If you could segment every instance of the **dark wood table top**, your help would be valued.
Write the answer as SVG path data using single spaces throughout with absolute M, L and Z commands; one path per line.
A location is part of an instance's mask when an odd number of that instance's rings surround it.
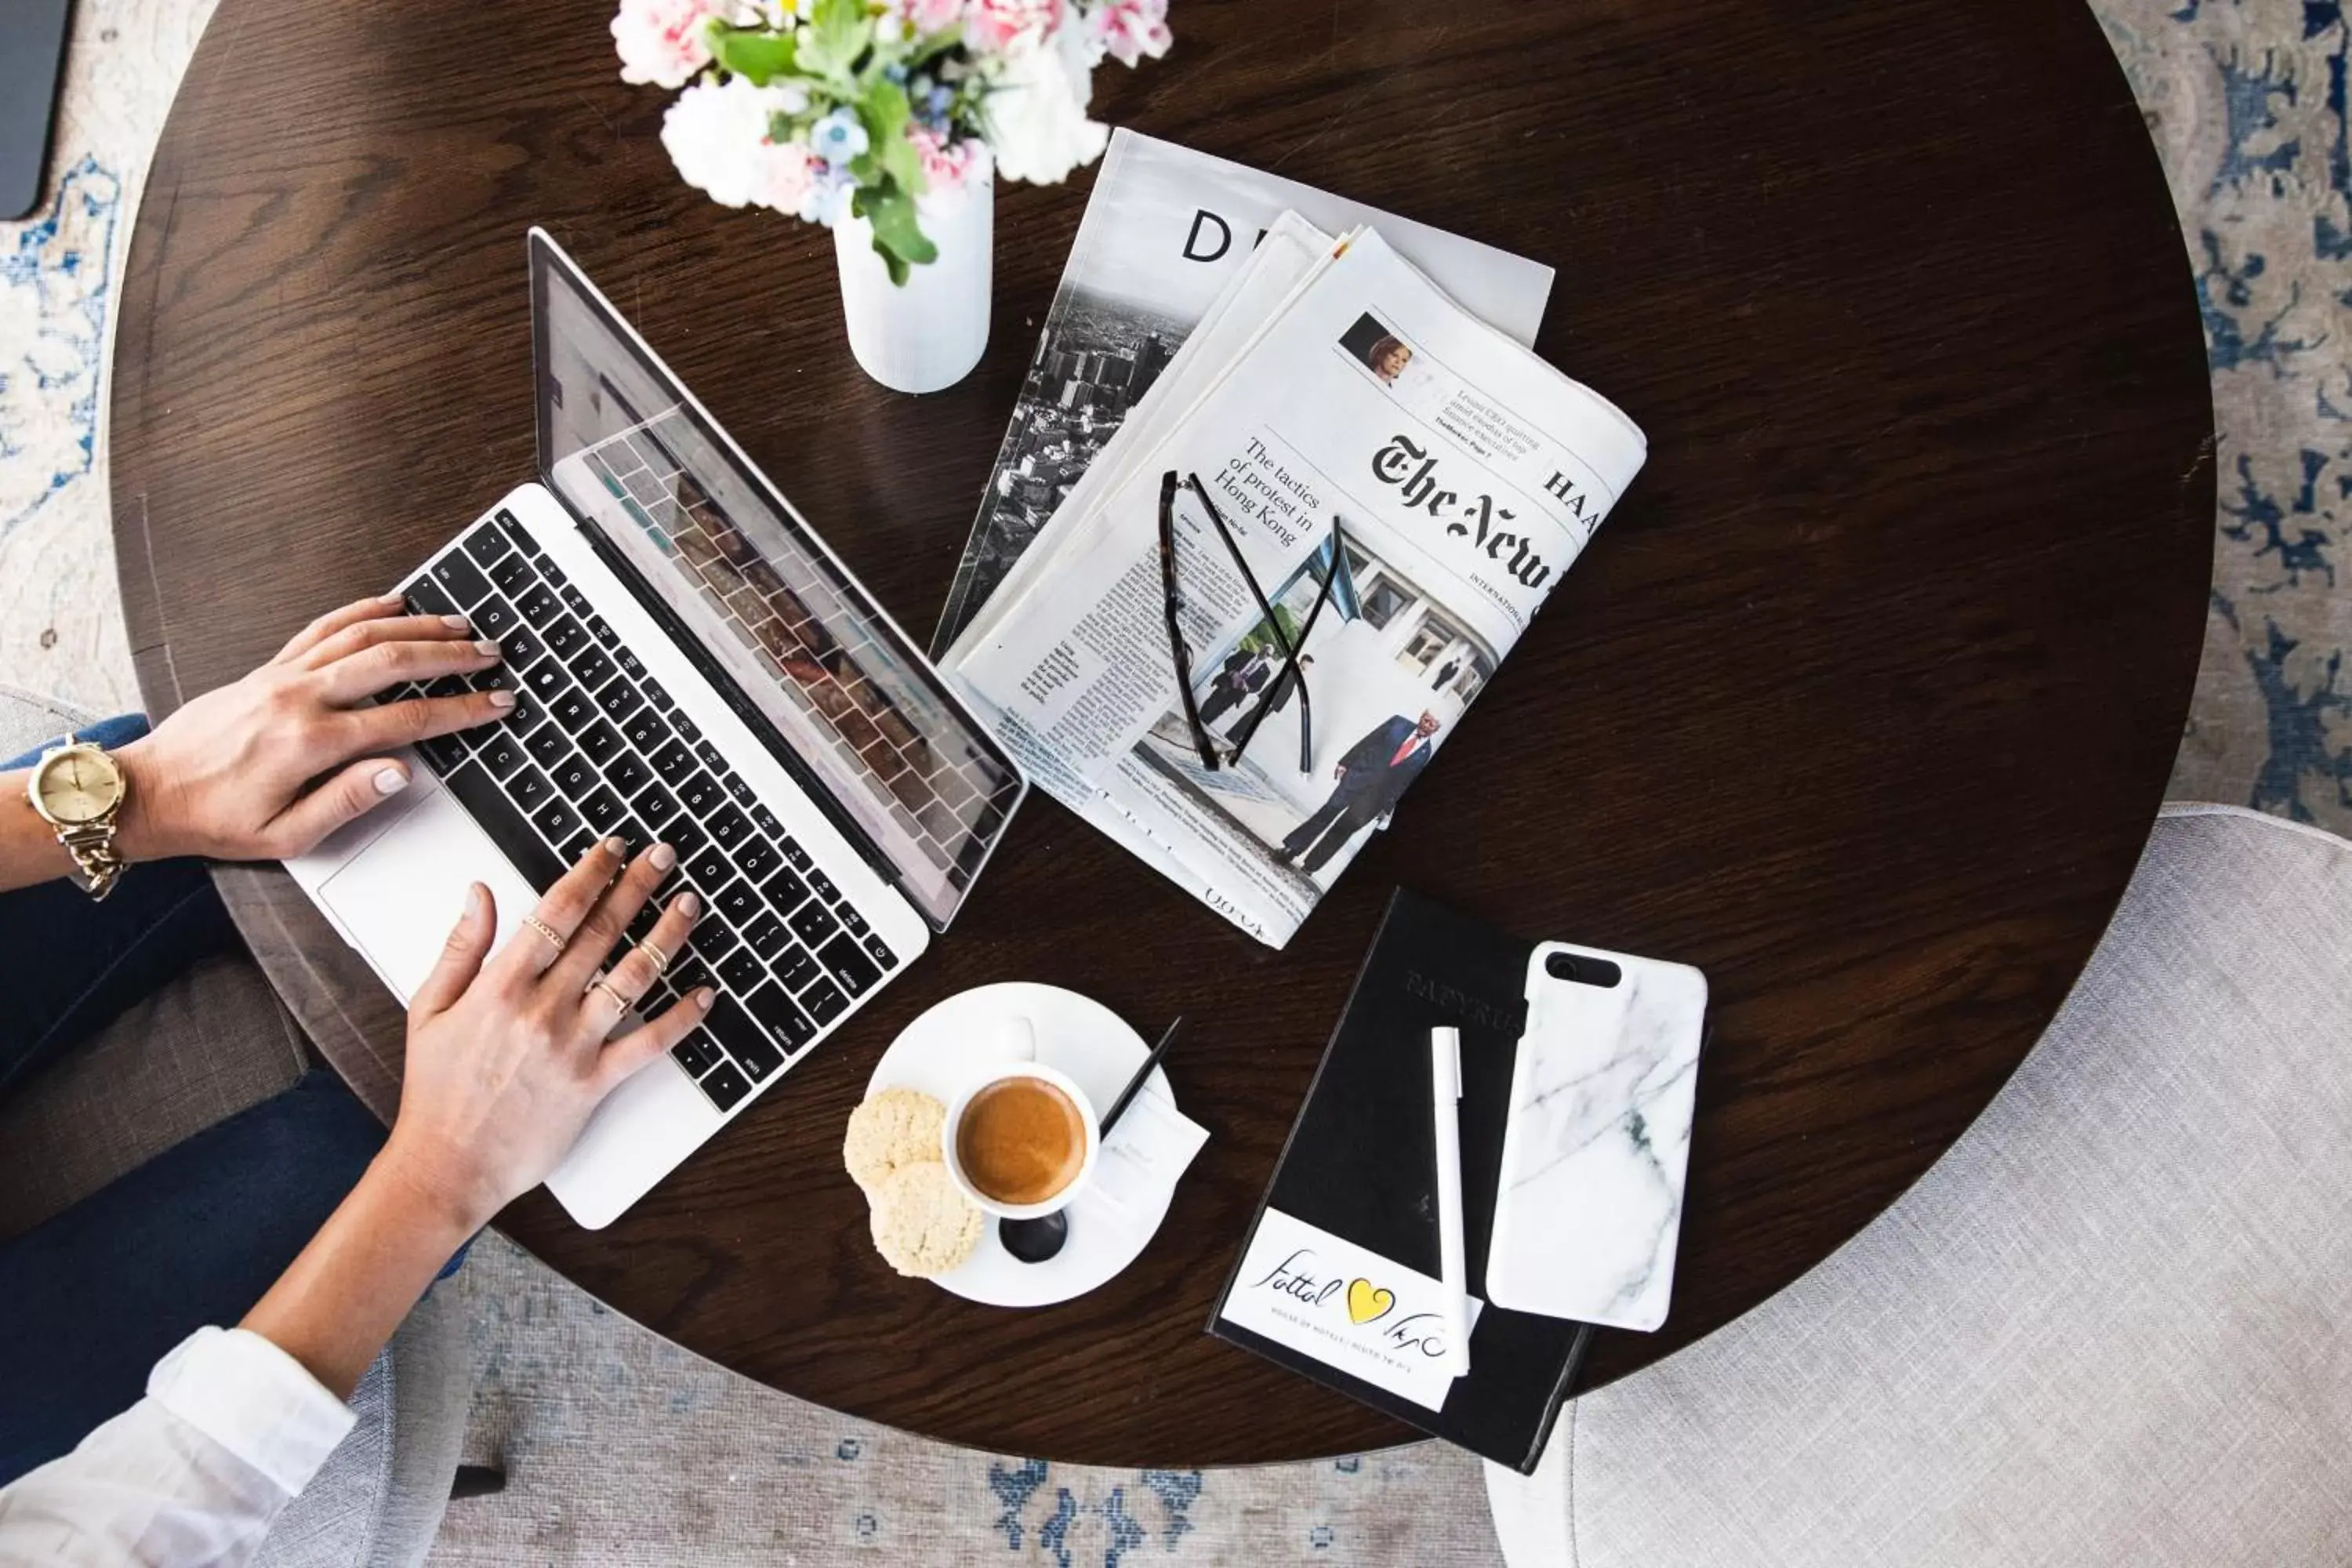
M 583 1233 L 539 1194 L 503 1217 L 509 1234 L 620 1310 L 746 1375 L 845 1411 L 969 1444 L 1074 1460 L 1183 1466 L 1328 1455 L 1411 1434 L 1201 1331 L 1389 890 L 1405 883 L 1513 928 L 1701 964 L 1716 1002 L 1673 1316 L 1659 1333 L 1600 1335 L 1585 1382 L 1614 1380 L 1733 1320 L 1843 1243 L 1930 1165 L 2009 1077 L 2067 994 L 2129 877 L 2168 774 L 2200 647 L 2214 515 L 2206 366 L 2189 270 L 2155 153 L 2100 30 L 2083 6 L 1599 0 L 1563 4 L 1182 0 L 1168 60 L 1097 79 L 1103 116 L 1519 250 L 1559 269 L 1539 350 L 1629 409 L 1653 440 L 1649 466 L 1425 780 L 1285 953 L 1262 949 L 1042 797 L 1031 803 L 955 931 L 838 1037 L 610 1230 Z M 678 184 L 656 138 L 664 96 L 618 82 L 601 1 L 549 5 L 222 0 L 170 118 L 139 217 L 120 321 L 112 448 L 119 555 L 144 695 L 157 711 L 248 668 L 313 612 L 388 584 L 533 468 L 524 227 L 547 224 L 909 626 L 932 625 L 1090 184 L 1002 192 L 992 349 L 961 386 L 918 401 L 868 383 L 845 352 L 828 237 L 769 215 L 723 211 Z M 884 1044 L 940 996 L 1010 977 L 1061 984 L 1100 998 L 1148 1033 L 1188 1015 L 1173 1081 L 1213 1136 L 1144 1259 L 1096 1295 L 1042 1312 L 978 1308 L 889 1274 L 837 1155 L 843 1123 Z M 387 994 L 275 869 L 224 876 L 236 918 L 323 1051 L 380 1110 L 394 1101 L 402 1023 Z

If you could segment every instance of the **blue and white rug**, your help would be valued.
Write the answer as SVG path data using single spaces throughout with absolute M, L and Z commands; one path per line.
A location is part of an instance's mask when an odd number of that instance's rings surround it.
M 1498 1561 L 1475 1465 L 1432 1445 L 1351 1460 L 1237 1471 L 1113 1471 L 961 1451 L 845 1418 L 741 1382 L 617 1318 L 495 1238 L 467 1268 L 482 1372 L 469 1456 L 503 1458 L 514 1479 L 509 1493 L 454 1508 L 431 1561 L 448 1565 L 1036 1563 L 1079 1568 L 1225 1563 L 1464 1565 Z M 2346 103 L 2352 32 L 2337 0 L 2099 0 L 2094 7 L 2141 100 L 2183 216 L 2207 330 L 2220 433 L 2216 576 L 2204 668 L 2172 788 L 2176 796 L 2242 803 L 2352 833 L 2352 580 L 2337 592 L 2338 556 L 2352 540 L 2352 132 Z M 0 679 L 113 708 L 136 701 L 116 600 L 107 521 L 103 419 L 114 286 L 146 157 L 211 0 L 84 0 L 78 11 L 52 200 L 33 223 L 0 226 Z

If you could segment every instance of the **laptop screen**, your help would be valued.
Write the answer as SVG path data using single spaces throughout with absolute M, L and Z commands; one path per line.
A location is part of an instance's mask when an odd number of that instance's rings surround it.
M 541 476 L 686 626 L 897 871 L 899 887 L 936 927 L 945 928 L 999 838 L 1025 785 L 1014 764 L 950 693 L 926 658 L 559 247 L 535 228 L 530 245 Z

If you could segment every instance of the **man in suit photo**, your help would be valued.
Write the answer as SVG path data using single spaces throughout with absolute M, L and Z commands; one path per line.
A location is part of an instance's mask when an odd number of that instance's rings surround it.
M 1442 725 L 1433 712 L 1423 711 L 1416 721 L 1397 714 L 1358 741 L 1335 767 L 1336 785 L 1323 805 L 1286 837 L 1275 854 L 1277 861 L 1294 861 L 1311 877 L 1360 829 L 1388 813 L 1433 754 L 1433 737 Z
M 1270 673 L 1270 662 L 1264 648 L 1245 650 L 1238 649 L 1226 659 L 1218 676 L 1213 680 L 1208 697 L 1199 711 L 1202 724 L 1211 723 L 1264 686 Z

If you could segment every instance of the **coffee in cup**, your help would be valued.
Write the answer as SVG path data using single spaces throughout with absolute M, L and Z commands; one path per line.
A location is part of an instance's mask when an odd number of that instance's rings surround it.
M 950 1176 L 985 1210 L 1009 1217 L 1031 1217 L 1054 1211 L 1070 1199 L 1091 1168 L 1098 1142 L 1093 1110 L 1076 1084 L 1053 1068 L 1024 1062 L 1003 1069 L 974 1086 L 950 1110 L 944 1139 Z

